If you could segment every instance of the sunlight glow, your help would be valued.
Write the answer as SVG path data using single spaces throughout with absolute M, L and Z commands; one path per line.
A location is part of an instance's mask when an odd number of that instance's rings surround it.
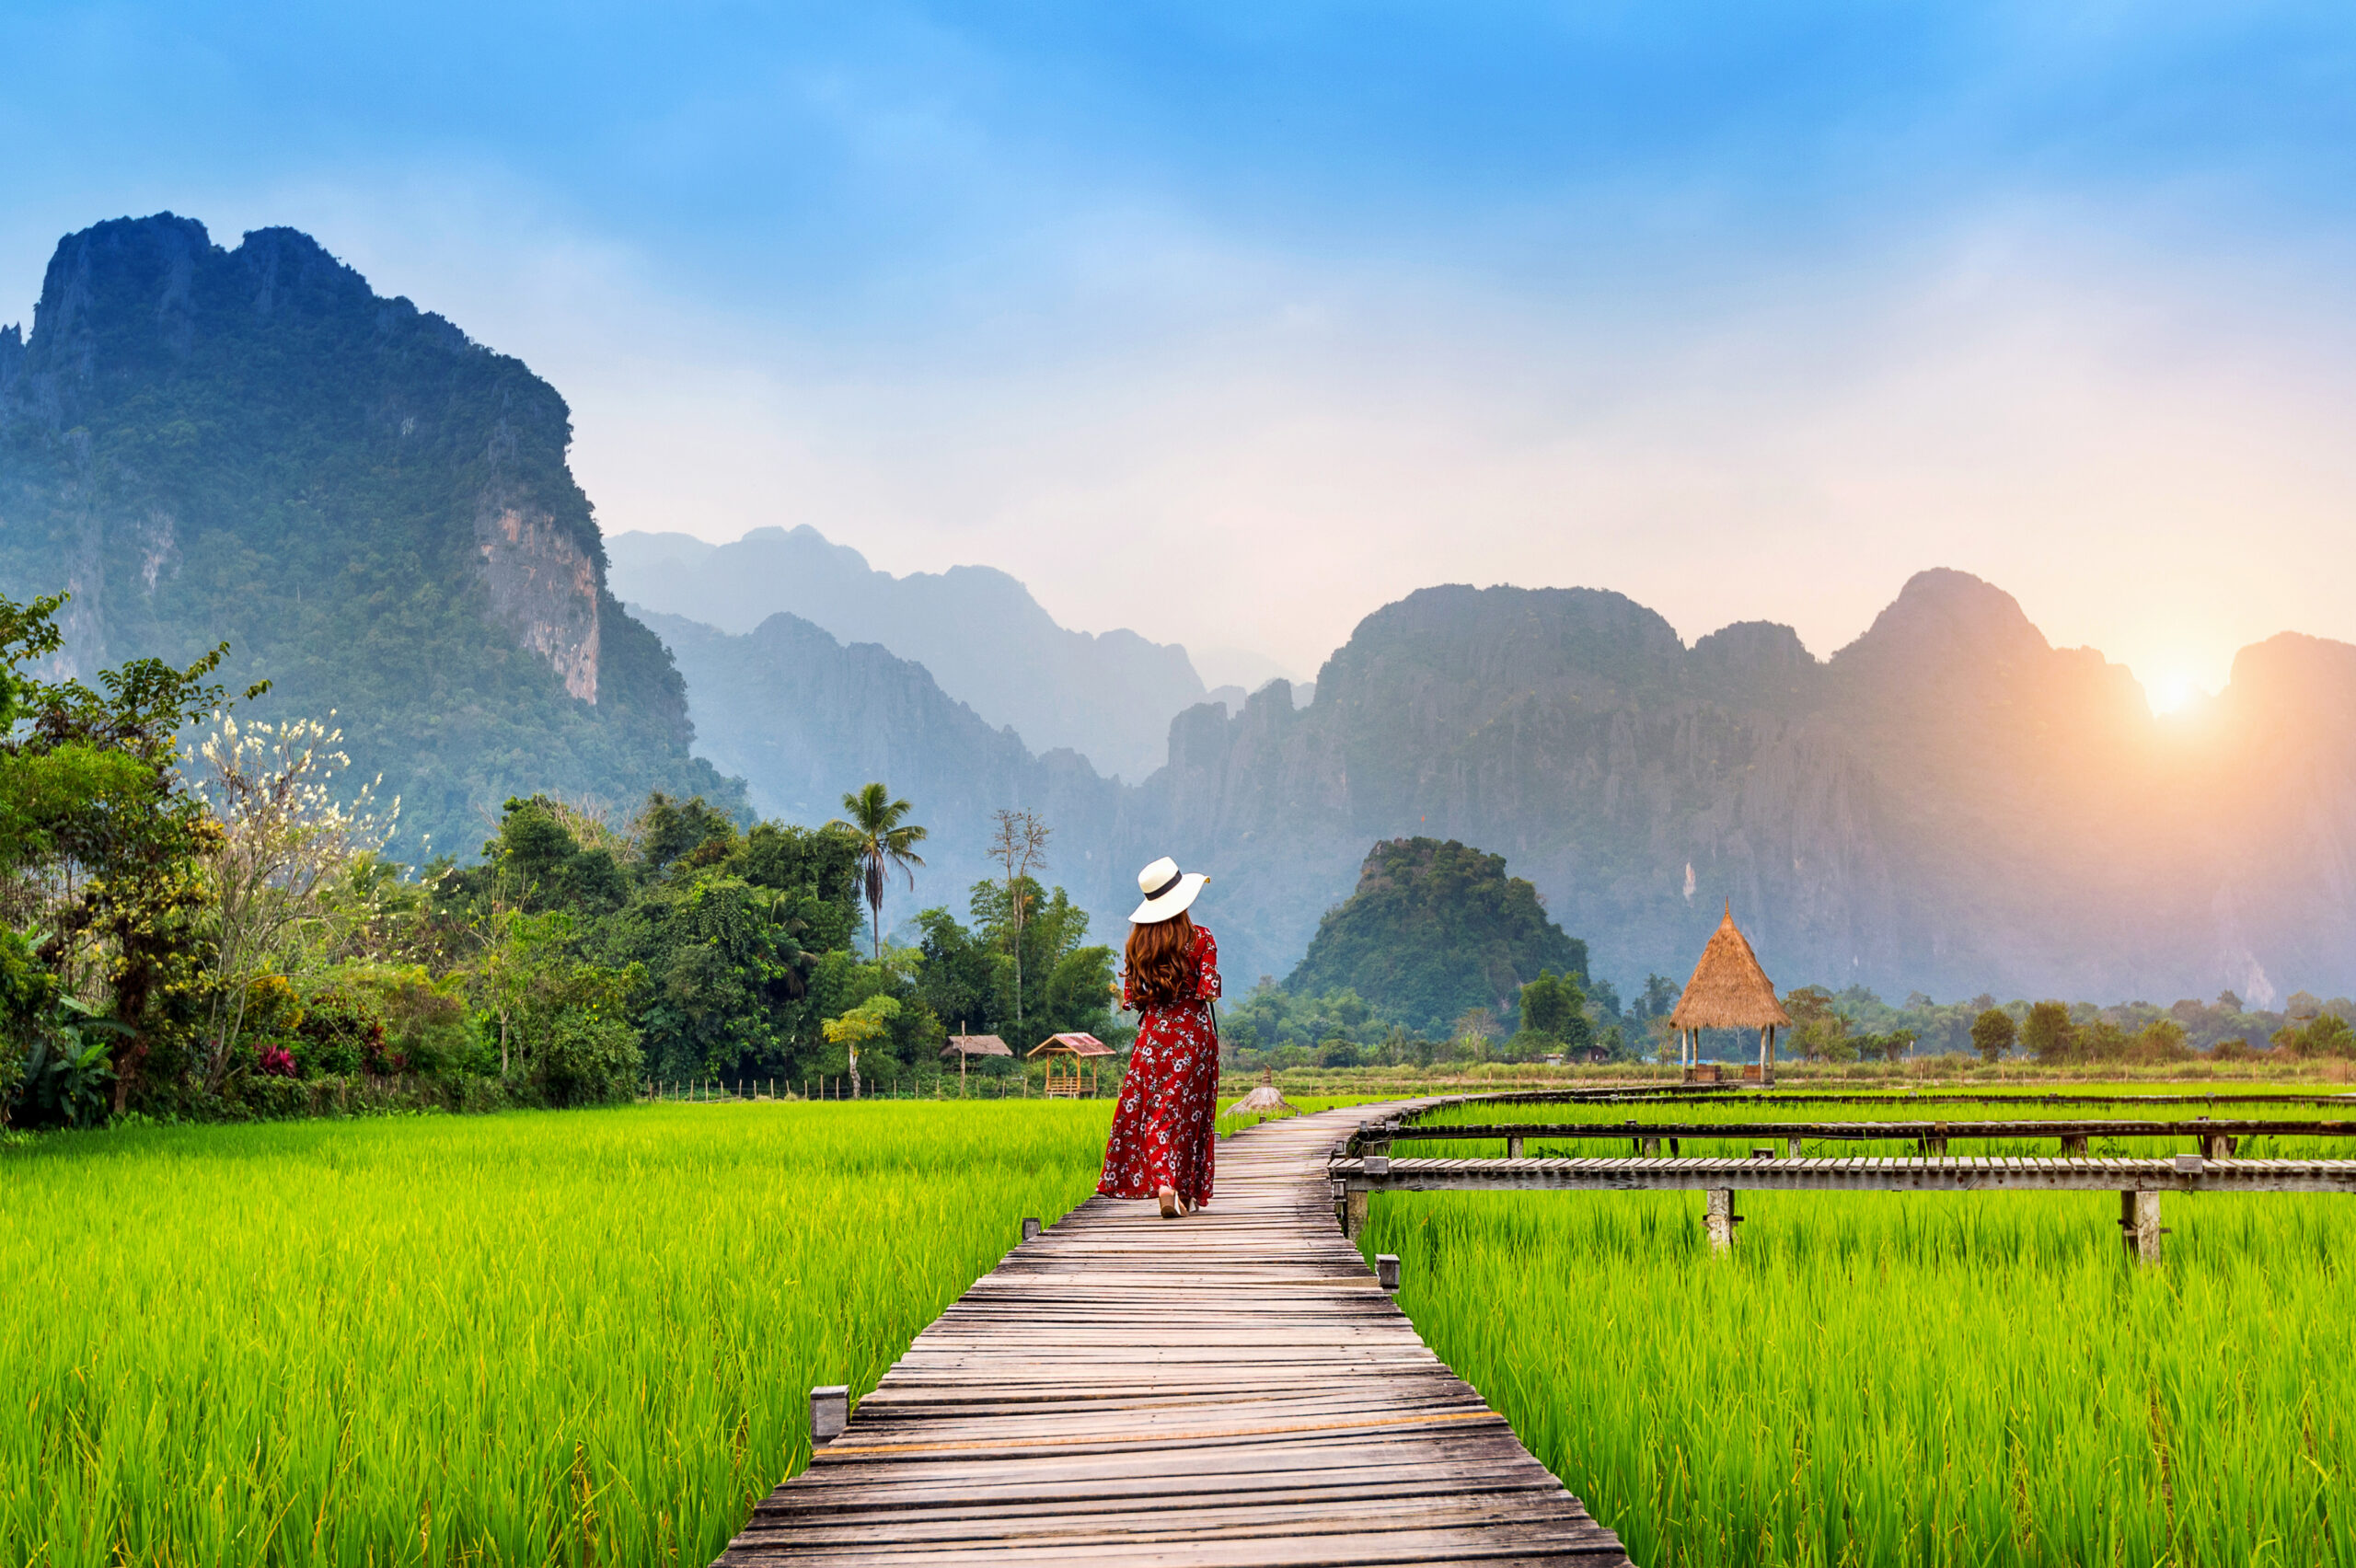
M 2181 712 L 2198 698 L 2207 695 L 2189 675 L 2171 674 L 2154 679 L 2146 685 L 2147 702 L 2154 717 L 2165 717 Z

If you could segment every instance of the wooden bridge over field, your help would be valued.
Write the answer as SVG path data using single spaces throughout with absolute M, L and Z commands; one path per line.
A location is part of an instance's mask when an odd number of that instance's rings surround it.
M 1431 1109 L 1496 1103 L 1500 1096 L 1423 1101 L 1380 1117 L 1359 1113 L 1357 1130 L 1329 1149 L 1329 1190 L 1344 1233 L 1356 1236 L 1377 1191 L 1696 1190 L 1705 1193 L 1704 1230 L 1715 1248 L 1733 1246 L 1737 1191 L 1880 1191 L 1905 1192 L 2091 1191 L 2119 1193 L 2123 1241 L 2131 1257 L 2156 1262 L 2162 1251 L 2161 1193 L 2356 1193 L 2356 1159 L 2235 1159 L 2236 1145 L 2244 1136 L 2356 1137 L 2356 1122 L 2195 1118 L 2177 1121 L 1976 1121 L 1822 1123 L 1729 1122 L 1419 1124 Z M 2008 1141 L 2059 1139 L 2061 1158 L 1948 1155 L 1949 1139 Z M 1506 1158 L 1392 1158 L 1394 1142 L 1502 1141 Z M 2189 1140 L 2194 1150 L 2161 1158 L 2091 1158 L 2090 1138 Z M 1629 1142 L 1630 1156 L 1531 1158 L 1528 1143 L 1599 1139 Z M 1913 1142 L 1918 1155 L 1808 1157 L 1804 1148 L 1810 1142 Z M 1743 1156 L 1682 1157 L 1681 1139 L 1736 1141 L 1756 1136 L 1775 1140 Z M 2314 1102 L 2282 1096 L 2274 1102 Z
M 1614 1564 L 1627 1562 L 1620 1544 L 1519 1442 L 1503 1418 L 1430 1352 L 1337 1228 L 1327 1168 L 1332 1147 L 1368 1116 L 1417 1112 L 1421 1103 L 1357 1108 L 1260 1125 L 1220 1145 L 1214 1206 L 1188 1219 L 1164 1223 L 1148 1204 L 1092 1199 L 1015 1251 L 923 1332 L 805 1470 L 765 1498 L 719 1563 L 833 1562 L 947 1567 L 977 1562 L 1346 1565 L 1426 1563 Z

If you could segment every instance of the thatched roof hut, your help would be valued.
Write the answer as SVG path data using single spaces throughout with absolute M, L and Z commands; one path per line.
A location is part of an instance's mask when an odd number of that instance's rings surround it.
M 1724 918 L 1707 943 L 1692 977 L 1670 1016 L 1671 1026 L 1681 1033 L 1697 1029 L 1735 1028 L 1756 1029 L 1788 1026 L 1791 1020 L 1744 936 L 1732 920 L 1729 901 Z
M 1010 1048 L 999 1037 L 993 1034 L 974 1035 L 966 1034 L 954 1034 L 950 1036 L 941 1055 L 944 1059 L 953 1055 L 962 1058 L 976 1056 L 1010 1057 L 1013 1055 Z

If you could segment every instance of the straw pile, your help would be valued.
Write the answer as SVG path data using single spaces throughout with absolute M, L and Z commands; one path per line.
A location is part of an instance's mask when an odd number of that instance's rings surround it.
M 1252 1114 L 1299 1113 L 1298 1109 L 1283 1099 L 1280 1091 L 1273 1086 L 1273 1071 L 1264 1071 L 1264 1083 L 1230 1107 L 1225 1115 Z

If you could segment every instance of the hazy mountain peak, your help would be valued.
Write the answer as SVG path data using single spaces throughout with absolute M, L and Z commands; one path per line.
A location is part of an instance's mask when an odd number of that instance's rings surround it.
M 1947 663 L 2005 661 L 2049 653 L 2050 643 L 2009 593 L 1964 571 L 1938 567 L 1915 573 L 1862 636 L 1834 655 L 1834 662 Z
M 1203 697 L 1203 686 L 1182 646 L 1157 644 L 1125 628 L 1094 634 L 1062 628 L 1018 579 L 993 567 L 966 565 L 899 576 L 873 568 L 860 552 L 804 525 L 756 527 L 731 544 L 710 545 L 680 535 L 618 534 L 606 542 L 618 594 L 632 602 L 739 634 L 750 633 L 777 612 L 798 616 L 847 642 L 873 643 L 924 666 L 945 692 L 998 726 L 1012 726 L 1036 753 L 1068 746 L 1107 772 L 1139 778 L 1161 763 L 1168 720 Z

